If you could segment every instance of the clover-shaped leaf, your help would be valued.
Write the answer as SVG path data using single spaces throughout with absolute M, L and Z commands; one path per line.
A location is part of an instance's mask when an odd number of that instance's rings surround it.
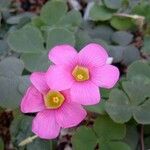
M 21 94 L 24 94 L 31 83 L 29 77 L 29 75 L 25 75 L 21 77 L 19 82 L 18 89 Z
M 125 47 L 116 45 L 116 46 L 111 45 L 110 47 L 109 45 L 109 51 L 108 52 L 111 57 L 113 57 L 113 61 L 114 63 L 121 62 L 123 59 L 123 52 L 125 49 Z
M 102 143 L 100 142 L 104 141 L 109 142 L 113 140 L 120 140 L 124 138 L 126 134 L 126 130 L 125 125 L 121 124 L 118 124 L 114 122 L 109 118 L 104 116 L 100 116 L 102 117 L 97 118 L 94 124 L 94 129 L 96 133 L 96 134 L 99 138 L 100 146 Z
M 121 45 L 110 45 L 109 48 L 108 54 L 109 53 L 112 58 L 113 56 L 113 62 L 118 63 L 116 62 L 121 62 L 123 64 L 128 65 L 135 61 L 135 60 L 139 60 L 140 58 L 140 53 L 138 49 L 133 45 L 132 44 L 130 45 L 123 46 Z
M 23 140 L 29 137 L 29 136 L 33 136 L 33 133 L 31 132 L 32 120 L 33 118 L 28 116 L 18 115 L 13 121 L 11 125 L 11 128 L 10 129 L 11 133 L 12 141 L 15 147 L 18 148 L 19 143 Z M 32 142 L 23 147 L 23 149 L 32 150 L 34 149 L 39 150 L 51 150 L 52 146 L 52 141 L 48 141 L 38 138 L 36 139 Z
M 118 89 L 114 89 L 110 92 L 110 96 L 108 102 L 106 102 L 105 108 L 107 112 L 110 116 L 115 122 L 120 122 L 118 123 L 126 122 L 130 119 L 132 114 L 129 106 L 129 100 L 126 94 L 122 91 Z
M 90 11 L 90 14 L 91 20 L 96 21 L 105 21 L 111 19 L 114 11 L 105 7 L 104 5 L 100 5 L 94 4 Z
M 60 24 L 60 27 L 64 27 L 63 26 L 70 30 L 71 31 L 73 31 L 74 32 L 81 23 L 82 19 L 81 17 L 81 13 L 75 10 L 73 10 L 69 11 L 65 16 L 63 16 L 57 24 L 59 26 Z
M 63 44 L 67 44 L 65 43 L 73 45 L 75 44 L 75 39 L 74 34 L 65 28 L 61 28 L 57 27 L 59 28 L 53 28 L 48 30 L 47 33 L 48 31 L 47 36 L 47 42 L 46 40 L 47 46 L 47 50 L 48 50 L 54 46 L 56 45 Z
M 135 75 L 143 75 L 149 78 L 150 78 L 150 67 L 146 61 L 140 60 L 138 61 L 136 61 L 129 66 L 127 72 L 127 78 L 130 79 L 134 78 Z
M 25 64 L 25 68 L 30 71 L 32 72 L 35 71 L 45 71 L 47 68 L 48 70 L 48 68 L 51 63 L 48 59 L 47 53 L 48 52 L 44 51 L 40 53 L 32 53 L 22 54 L 21 58 L 24 62 Z
M 44 40 L 40 31 L 39 29 L 38 31 L 38 28 L 31 26 L 25 26 L 25 27 L 10 34 L 8 38 L 8 43 L 9 45 L 14 51 L 24 53 L 33 53 L 42 52 L 40 51 L 44 50 Z
M 124 0 L 104 0 L 104 4 L 107 5 L 105 6 L 111 9 L 119 9 L 120 8 L 123 1 Z
M 67 10 L 67 5 L 65 1 L 57 0 L 51 0 L 53 1 L 48 1 L 42 8 L 40 16 L 41 18 L 44 22 L 45 23 L 48 25 L 53 25 L 59 22 L 60 19 L 66 14 Z
M 139 140 L 139 136 L 136 126 L 137 128 L 137 125 L 133 123 L 134 124 L 130 124 L 130 123 L 126 125 L 126 137 L 124 139 L 125 142 L 130 145 L 130 146 L 132 150 L 136 150 Z
M 140 53 L 138 49 L 133 45 L 132 44 L 127 46 L 126 46 L 123 52 L 123 58 L 122 63 L 126 65 L 128 65 L 135 61 L 140 59 Z
M 137 122 L 142 124 L 146 124 L 150 123 L 150 109 L 149 111 L 150 103 L 150 92 L 149 94 L 150 88 L 150 81 L 149 79 L 145 79 L 146 77 L 143 78 L 142 76 L 138 76 L 131 81 L 124 81 L 122 84 L 124 91 L 118 90 L 120 89 L 115 89 L 111 91 L 109 99 L 106 103 L 105 107 L 107 112 L 110 116 L 115 122 L 121 123 L 129 121 L 132 116 Z
M 76 132 L 73 137 L 72 139 L 73 145 L 74 148 L 78 150 L 90 150 L 94 149 L 95 145 L 96 147 L 97 142 L 98 142 L 95 134 L 92 130 L 91 128 L 84 127 L 80 127 Z
M 113 16 L 110 22 L 110 23 L 112 26 L 113 27 L 119 30 L 125 30 L 133 28 L 135 26 L 133 20 L 131 18 L 127 18 L 123 17 L 125 18 L 118 16 Z
M 86 106 L 86 110 L 96 113 L 100 114 L 104 114 L 105 112 L 105 104 L 106 100 L 101 100 L 101 102 L 95 105 L 90 106 Z
M 124 31 L 118 31 L 114 33 L 111 38 L 112 38 L 112 41 L 117 44 L 124 46 L 130 44 L 131 43 L 133 39 L 133 35 L 131 33 Z
M 73 140 L 73 146 L 77 149 L 90 150 L 95 148 L 98 143 L 100 149 L 103 150 L 109 149 L 110 150 L 122 149 L 123 150 L 130 150 L 130 148 L 127 144 L 122 141 L 126 134 L 126 130 L 125 125 L 121 124 L 118 124 L 114 122 L 109 118 L 105 116 L 100 116 L 102 117 L 97 118 L 94 124 L 94 126 L 93 128 L 89 128 L 83 127 L 79 128 L 73 137 L 72 142 Z
M 22 72 L 24 68 L 24 65 L 22 61 L 16 58 L 12 57 L 8 57 L 0 62 L 0 71 L 1 69 L 0 76 L 0 92 L 1 90 L 0 99 L 0 106 L 2 107 L 9 108 L 13 108 L 11 109 L 17 108 L 20 102 L 21 96 L 20 92 L 18 90 L 19 81 L 21 77 Z
M 93 38 L 97 38 L 98 39 L 99 38 L 107 42 L 110 42 L 111 36 L 112 36 L 114 31 L 113 30 L 111 27 L 104 25 L 99 25 L 101 26 L 97 26 L 91 29 L 87 29 L 88 32 L 89 30 L 89 34 L 93 40 Z

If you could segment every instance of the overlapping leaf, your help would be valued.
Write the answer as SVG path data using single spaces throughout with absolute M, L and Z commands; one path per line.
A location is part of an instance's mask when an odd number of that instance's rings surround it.
M 104 5 L 100 5 L 94 4 L 90 11 L 90 14 L 91 20 L 96 21 L 105 21 L 111 19 L 114 11 L 105 7 Z
M 32 142 L 28 144 L 23 147 L 20 147 L 18 146 L 20 142 L 31 136 L 33 136 L 33 133 L 31 132 L 32 122 L 33 117 L 26 116 L 20 115 L 16 117 L 13 121 L 10 129 L 13 143 L 15 147 L 15 148 L 19 149 L 23 148 L 21 149 L 32 150 L 34 149 L 39 150 L 50 150 L 54 149 L 52 147 L 52 142 L 50 141 L 46 141 L 38 138 L 36 139 Z
M 73 140 L 73 146 L 78 149 L 89 150 L 94 149 L 98 143 L 100 149 L 103 150 L 109 149 L 110 150 L 122 149 L 123 150 L 131 150 L 129 146 L 121 140 L 125 137 L 126 133 L 126 130 L 125 125 L 114 123 L 111 119 L 104 116 L 100 116 L 102 117 L 97 118 L 94 124 L 94 125 L 93 129 L 84 127 L 79 128 L 73 137 L 72 142 Z
M 148 65 L 141 62 L 136 62 L 131 65 L 128 70 L 127 76 L 129 79 L 129 81 L 124 81 L 122 84 L 123 91 L 118 89 L 115 89 L 111 91 L 110 96 L 108 102 L 106 102 L 106 110 L 112 119 L 117 122 L 121 123 L 129 121 L 131 118 L 132 116 L 138 123 L 145 124 L 149 124 L 150 122 L 150 109 L 149 111 L 150 103 L 150 80 L 148 72 L 149 72 L 150 68 Z
M 19 81 L 21 77 L 22 72 L 24 68 L 24 65 L 22 61 L 16 58 L 12 57 L 9 57 L 0 62 L 0 68 L 1 72 L 0 73 L 0 92 L 1 90 L 0 99 L 0 106 L 6 108 L 13 108 L 11 109 L 17 108 L 20 103 L 21 97 L 21 95 L 19 91 L 18 90 Z

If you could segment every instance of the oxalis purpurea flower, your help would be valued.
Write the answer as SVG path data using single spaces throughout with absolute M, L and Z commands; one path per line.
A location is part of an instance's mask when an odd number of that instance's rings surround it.
M 69 90 L 54 90 L 47 85 L 45 78 L 45 73 L 41 72 L 36 72 L 32 74 L 30 78 L 32 84 L 28 89 L 25 95 L 22 100 L 21 105 L 21 111 L 25 113 L 37 113 L 36 117 L 33 120 L 32 129 L 33 133 L 34 133 L 41 138 L 47 139 L 51 139 L 56 138 L 59 134 L 61 128 L 67 128 L 77 126 L 86 116 L 86 112 L 82 107 L 81 105 L 77 103 L 72 101 Z
M 55 47 L 50 50 L 49 55 L 49 59 L 55 64 L 51 66 L 50 67 L 46 73 L 46 79 L 47 83 L 52 89 L 59 90 L 65 90 L 70 89 L 71 99 L 75 102 L 85 105 L 90 105 L 98 103 L 100 100 L 100 96 L 99 87 L 104 88 L 110 89 L 111 88 L 115 85 L 119 78 L 119 72 L 118 68 L 112 65 L 108 64 L 107 63 L 108 55 L 105 49 L 101 46 L 97 44 L 93 43 L 86 45 L 78 54 L 77 52 L 72 46 L 68 45 L 60 45 Z

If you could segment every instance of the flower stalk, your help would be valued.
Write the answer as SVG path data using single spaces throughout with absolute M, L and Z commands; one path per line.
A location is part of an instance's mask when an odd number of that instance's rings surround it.
M 32 140 L 34 140 L 39 136 L 35 135 L 30 137 L 29 137 L 25 139 L 19 143 L 19 146 L 24 146 L 32 142 L 34 141 Z
M 139 29 L 142 30 L 145 20 L 145 17 L 143 16 L 138 15 L 134 15 L 122 13 L 115 13 L 114 16 L 123 17 L 125 17 L 130 18 L 135 20 L 137 25 L 138 25 Z

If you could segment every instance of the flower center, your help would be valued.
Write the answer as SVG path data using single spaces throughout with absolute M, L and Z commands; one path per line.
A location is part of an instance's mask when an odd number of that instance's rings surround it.
M 89 70 L 85 67 L 79 66 L 77 65 L 72 72 L 72 74 L 76 81 L 85 81 L 89 79 Z
M 45 96 L 44 94 L 44 98 L 45 106 L 50 109 L 56 109 L 60 107 L 63 103 L 65 99 L 64 97 L 60 92 L 56 91 L 49 91 Z

